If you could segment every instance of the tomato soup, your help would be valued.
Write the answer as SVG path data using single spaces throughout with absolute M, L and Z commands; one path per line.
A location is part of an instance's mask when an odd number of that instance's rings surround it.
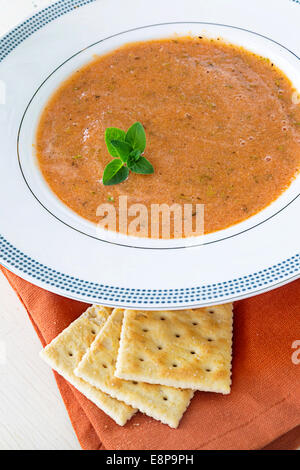
M 43 112 L 38 126 L 36 143 L 37 157 L 43 176 L 57 197 L 78 214 L 92 222 L 98 222 L 97 207 L 103 203 L 117 204 L 118 196 L 128 196 L 128 204 L 141 203 L 150 209 L 151 204 L 204 204 L 205 216 L 205 234 L 217 231 L 242 221 L 259 212 L 282 194 L 288 188 L 300 167 L 300 105 L 292 98 L 296 93 L 288 78 L 271 62 L 242 48 L 199 37 L 157 40 L 129 44 L 103 56 L 97 57 L 90 63 L 74 73 L 53 95 Z M 117 127 L 125 130 L 137 121 L 142 122 L 148 139 L 144 156 L 152 163 L 155 170 L 151 175 L 130 174 L 126 181 L 112 186 L 104 186 L 101 178 L 105 167 L 112 159 L 106 148 L 104 136 L 106 127 Z

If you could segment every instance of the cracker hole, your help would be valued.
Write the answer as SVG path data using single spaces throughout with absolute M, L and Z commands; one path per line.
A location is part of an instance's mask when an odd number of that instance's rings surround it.
M 190 352 L 193 356 L 195 353 L 195 351 L 190 351 Z
M 214 310 L 209 310 L 208 314 L 209 313 L 210 314 L 214 314 L 215 313 Z
M 96 332 L 93 328 L 93 330 L 91 330 L 91 332 L 94 336 L 96 333 Z
M 102 365 L 103 368 L 107 368 L 107 365 L 106 364 L 102 364 Z
M 211 372 L 211 369 L 208 368 L 204 370 L 207 372 Z
M 71 358 L 73 355 L 73 353 L 72 352 L 68 352 L 68 354 Z
M 146 329 L 141 330 L 144 332 L 148 332 L 150 330 Z
M 143 362 L 145 360 L 143 358 L 139 358 L 139 361 Z
M 214 340 L 210 338 L 207 339 L 208 342 L 212 342 Z
M 159 350 L 160 350 L 164 349 L 160 346 L 157 346 L 158 351 Z
M 199 324 L 196 322 L 192 322 L 192 323 L 193 326 L 197 326 Z
M 132 384 L 137 385 L 138 383 L 139 382 L 133 381 L 132 380 Z
M 181 336 L 179 334 L 175 334 L 175 337 L 178 338 Z
M 174 363 L 173 365 L 172 363 L 172 367 L 176 368 L 178 365 Z
M 165 320 L 165 317 L 160 317 L 160 320 L 163 321 Z
M 163 398 L 164 401 L 167 401 L 168 399 L 165 395 Z

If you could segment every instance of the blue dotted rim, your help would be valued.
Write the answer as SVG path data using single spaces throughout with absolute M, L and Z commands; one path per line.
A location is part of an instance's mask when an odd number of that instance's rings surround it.
M 300 255 L 298 254 L 273 266 L 249 275 L 220 283 L 190 288 L 174 289 L 135 289 L 116 287 L 86 281 L 57 271 L 38 262 L 19 250 L 8 242 L 4 237 L 0 235 L 0 251 L 1 263 L 10 270 L 16 272 L 25 278 L 31 278 L 38 284 L 44 284 L 50 292 L 58 289 L 67 296 L 80 300 L 91 299 L 109 305 L 145 305 L 150 308 L 156 305 L 169 305 L 186 307 L 204 304 L 208 305 L 224 299 L 228 302 L 244 296 L 257 294 L 267 289 L 276 287 L 299 277 L 300 273 Z M 19 25 L 3 37 L 0 41 L 0 62 L 4 59 L 11 51 L 36 31 L 55 19 L 75 9 L 95 1 L 96 0 L 60 0 L 37 13 Z M 289 0 L 299 4 L 300 0 Z
M 229 297 L 228 302 L 234 298 L 243 296 L 246 292 L 253 293 L 258 293 L 271 284 L 275 287 L 299 276 L 300 260 L 300 255 L 298 254 L 282 262 L 253 274 L 220 283 L 190 288 L 174 289 L 135 289 L 115 287 L 91 282 L 67 275 L 46 266 L 34 260 L 10 244 L 4 237 L 0 236 L 0 251 L 4 264 L 8 262 L 10 269 L 20 271 L 26 276 L 31 276 L 39 283 L 46 283 L 50 290 L 58 288 L 64 291 L 66 295 L 75 298 L 82 298 L 87 297 L 100 300 L 105 303 L 130 304 L 138 305 L 143 304 L 149 305 L 159 304 L 163 305 L 174 304 L 179 306 L 185 304 L 216 303 L 216 299 Z

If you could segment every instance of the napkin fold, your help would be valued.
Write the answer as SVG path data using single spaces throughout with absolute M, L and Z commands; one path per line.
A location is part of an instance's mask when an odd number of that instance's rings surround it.
M 55 373 L 56 380 L 76 434 L 83 449 L 90 450 L 216 450 L 293 449 L 300 447 L 300 348 L 295 348 L 296 340 L 300 341 L 300 279 L 273 291 L 235 303 L 234 312 L 233 379 L 231 394 L 227 396 L 211 393 L 197 392 L 178 429 L 174 430 L 140 413 L 136 415 L 124 427 L 120 427 L 60 376 Z M 3 272 L 24 306 L 43 346 L 48 343 L 84 311 L 89 305 L 56 295 L 31 284 L 2 267 Z

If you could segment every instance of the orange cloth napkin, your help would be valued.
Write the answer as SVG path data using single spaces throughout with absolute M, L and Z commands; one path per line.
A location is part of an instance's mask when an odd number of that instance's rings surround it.
M 283 287 L 265 294 L 235 303 L 232 393 L 227 396 L 211 393 L 197 392 L 178 429 L 174 430 L 140 413 L 122 428 L 117 425 L 100 410 L 59 376 L 55 374 L 58 385 L 74 428 L 83 449 L 140 450 L 253 449 L 292 449 L 300 446 L 300 364 L 295 364 L 292 360 L 292 345 L 296 340 L 300 340 L 300 279 Z M 50 293 L 27 282 L 3 268 L 4 273 L 25 307 L 43 345 L 49 342 L 84 311 L 88 305 Z

